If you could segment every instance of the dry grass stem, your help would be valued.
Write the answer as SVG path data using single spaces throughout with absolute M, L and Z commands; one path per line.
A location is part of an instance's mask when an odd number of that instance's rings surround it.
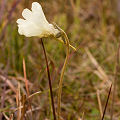
M 105 86 L 104 85 L 106 82 L 108 84 L 108 88 L 111 84 L 111 81 L 109 79 L 107 75 L 103 69 L 99 64 L 97 61 L 90 52 L 88 48 L 85 48 L 85 50 L 91 61 L 94 66 L 96 67 L 97 71 L 95 70 L 94 72 L 99 78 L 103 80 L 103 84 L 102 82 L 101 86 Z M 107 86 L 106 85 L 106 87 L 107 87 Z
M 16 95 L 16 89 L 12 83 L 11 84 L 11 80 L 8 79 L 2 75 L 0 75 L 0 79 L 1 79 L 9 85 L 9 86 Z
M 103 114 L 102 108 L 101 99 L 100 98 L 100 94 L 99 90 L 95 91 L 97 92 L 97 97 L 99 108 L 101 119 Z

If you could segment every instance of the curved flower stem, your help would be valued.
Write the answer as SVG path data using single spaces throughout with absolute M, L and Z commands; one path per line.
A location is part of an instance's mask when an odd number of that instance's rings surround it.
M 48 76 L 49 81 L 50 95 L 51 99 L 52 107 L 53 112 L 54 120 L 56 120 L 55 108 L 54 103 L 53 93 L 52 88 L 51 80 L 49 68 L 47 57 L 44 45 L 41 37 L 41 42 L 43 49 L 46 63 Z
M 65 61 L 62 69 L 59 83 L 58 96 L 58 106 L 57 110 L 58 116 L 58 120 L 60 120 L 61 106 L 61 101 L 62 87 L 63 79 L 66 66 L 68 62 L 69 55 L 69 51 L 70 45 L 69 44 L 69 40 L 65 32 L 57 26 L 57 27 L 61 32 L 62 34 L 63 32 L 63 35 L 66 41 L 67 48 Z

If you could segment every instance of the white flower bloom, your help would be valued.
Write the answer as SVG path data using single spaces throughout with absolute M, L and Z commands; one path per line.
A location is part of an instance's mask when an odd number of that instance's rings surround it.
M 48 21 L 47 21 L 42 9 L 41 5 L 39 3 L 35 2 L 33 2 L 32 5 L 31 11 L 28 9 L 24 9 L 22 13 L 22 17 L 23 15 L 24 19 L 19 19 L 17 20 L 18 26 L 18 30 L 19 34 L 24 35 L 27 37 L 37 36 L 41 38 L 44 37 L 49 37 L 47 36 L 51 35 L 55 36 L 58 32 L 59 33 L 58 29 L 55 29 L 53 25 L 48 23 Z

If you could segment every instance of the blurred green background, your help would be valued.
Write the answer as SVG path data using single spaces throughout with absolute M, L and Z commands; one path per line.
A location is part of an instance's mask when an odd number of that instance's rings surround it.
M 65 73 L 64 80 L 62 98 L 62 118 L 65 120 L 81 120 L 84 113 L 84 120 L 97 120 L 101 118 L 100 113 L 97 94 L 98 93 L 101 100 L 103 111 L 106 101 L 108 92 L 110 85 L 114 79 L 115 75 L 116 64 L 116 56 L 119 42 L 120 30 L 120 0 L 116 1 L 110 0 L 35 0 L 42 5 L 42 7 L 47 19 L 50 23 L 54 22 L 58 24 L 67 34 L 69 38 L 72 45 L 77 48 L 77 53 L 71 49 L 69 62 Z M 21 14 L 23 9 L 27 8 L 31 9 L 31 5 L 34 0 L 0 0 L 0 96 L 2 97 L 3 90 L 5 93 L 5 102 L 3 107 L 2 100 L 0 101 L 1 105 L 1 109 L 5 114 L 9 116 L 14 113 L 14 119 L 16 119 L 17 113 L 12 111 L 12 110 L 16 108 L 16 95 L 14 89 L 17 89 L 18 85 L 18 81 L 21 85 L 21 94 L 26 94 L 23 71 L 23 58 L 25 59 L 26 65 L 27 77 L 29 81 L 30 94 L 34 93 L 38 91 L 45 91 L 49 88 L 44 55 L 39 39 L 35 37 L 27 38 L 18 34 L 18 30 L 16 20 L 19 18 L 23 18 Z M 52 80 L 53 88 L 57 88 L 62 66 L 64 62 L 65 56 L 65 46 L 62 44 L 54 40 L 45 38 L 44 42 L 47 53 L 51 75 Z M 32 104 L 33 108 L 40 108 L 33 112 L 33 116 L 35 120 L 53 120 L 52 115 L 48 92 L 43 92 L 42 94 L 34 96 L 32 99 Z M 115 98 L 115 103 L 114 120 L 120 119 L 120 82 L 119 69 L 118 67 L 117 78 L 117 90 Z M 105 120 L 110 120 L 110 115 L 112 99 L 112 94 L 110 98 L 106 113 Z M 54 89 L 55 106 L 57 107 L 57 89 Z M 3 108 L 10 108 L 6 111 L 3 111 Z M 6 76 L 10 84 L 5 80 Z M 4 86 L 7 88 L 4 91 Z M 12 84 L 13 88 L 9 85 Z

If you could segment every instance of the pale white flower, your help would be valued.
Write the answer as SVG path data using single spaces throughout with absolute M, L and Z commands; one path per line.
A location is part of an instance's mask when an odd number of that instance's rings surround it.
M 18 26 L 18 30 L 19 34 L 24 35 L 27 37 L 37 36 L 41 38 L 44 37 L 49 37 L 47 36 L 51 35 L 55 36 L 58 32 L 59 33 L 58 29 L 55 29 L 54 26 L 47 21 L 42 9 L 41 5 L 39 3 L 35 2 L 33 2 L 32 5 L 31 11 L 28 9 L 24 9 L 22 13 L 22 15 L 24 19 L 19 19 L 17 20 Z

